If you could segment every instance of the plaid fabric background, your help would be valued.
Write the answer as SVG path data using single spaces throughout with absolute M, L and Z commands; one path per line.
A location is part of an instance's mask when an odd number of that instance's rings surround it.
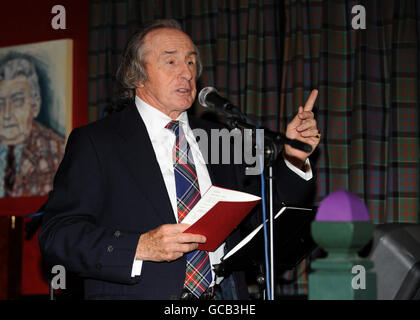
M 304 102 L 313 88 L 319 89 L 317 104 L 317 119 L 323 136 L 317 156 L 318 184 L 317 198 L 318 202 L 331 192 L 342 189 L 354 192 L 366 203 L 374 223 L 399 222 L 419 222 L 419 111 L 418 107 L 419 49 L 420 30 L 419 26 L 420 4 L 416 0 L 394 1 L 390 0 L 372 1 L 324 1 L 286 0 L 286 32 L 282 87 L 281 122 L 284 127 Z M 365 6 L 367 22 L 365 30 L 354 30 L 351 23 L 353 16 L 352 7 L 359 4 Z M 297 272 L 303 274 L 295 285 L 283 287 L 284 292 L 307 292 L 305 268 L 308 263 L 304 263 Z
M 111 106 L 115 102 L 116 98 L 114 95 L 115 89 L 115 74 L 121 54 L 129 37 L 139 27 L 139 20 L 138 1 L 132 0 L 117 1 L 111 0 L 90 0 L 90 19 L 89 42 L 89 90 L 88 117 L 89 121 L 94 121 L 100 118 L 104 109 Z
M 354 192 L 364 200 L 375 223 L 392 222 L 419 222 L 419 80 L 420 3 L 414 0 L 328 0 L 243 1 L 225 0 L 114 0 L 91 0 L 89 92 L 89 120 L 93 121 L 99 118 L 103 108 L 114 102 L 114 76 L 119 57 L 129 36 L 143 23 L 159 18 L 176 18 L 200 49 L 204 68 L 198 87 L 212 86 L 260 123 L 274 130 L 283 129 L 307 98 L 312 88 L 319 89 L 316 113 L 319 127 L 323 134 L 319 150 L 313 157 L 317 163 L 318 177 L 317 202 L 333 191 L 343 189 Z M 296 284 L 281 287 L 282 294 L 307 293 L 305 262 L 294 273 L 299 276 Z M 366 8 L 367 30 L 352 30 L 352 6 L 359 4 Z M 205 110 L 195 105 L 195 112 L 201 114 Z
M 92 0 L 91 4 L 89 91 L 89 120 L 93 121 L 99 118 L 102 109 L 112 104 L 115 99 L 114 93 L 114 77 L 119 57 L 129 36 L 142 24 L 160 18 L 172 18 L 178 20 L 186 33 L 190 35 L 200 51 L 203 63 L 203 74 L 199 81 L 199 89 L 208 86 L 215 86 L 221 94 L 227 97 L 255 120 L 272 129 L 278 129 L 279 121 L 280 88 L 282 59 L 282 42 L 277 40 L 282 38 L 281 19 L 282 3 L 274 0 L 259 1 L 255 0 L 244 1 L 186 0 L 137 1 L 131 0 L 110 1 L 100 0 Z M 206 110 L 196 104 L 194 112 L 200 114 Z

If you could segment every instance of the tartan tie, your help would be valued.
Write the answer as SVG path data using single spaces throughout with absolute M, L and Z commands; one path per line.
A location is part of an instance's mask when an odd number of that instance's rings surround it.
M 193 158 L 187 141 L 182 128 L 179 124 L 179 121 L 174 120 L 168 123 L 165 128 L 169 129 L 175 133 L 176 139 L 173 151 L 174 170 L 176 187 L 177 199 L 178 222 L 181 222 L 201 197 L 198 181 Z M 204 291 L 206 291 L 210 284 L 212 279 L 209 256 L 207 251 L 196 250 L 186 254 L 187 261 L 186 272 L 186 277 L 184 283 L 184 288 L 188 289 L 193 295 L 199 298 Z

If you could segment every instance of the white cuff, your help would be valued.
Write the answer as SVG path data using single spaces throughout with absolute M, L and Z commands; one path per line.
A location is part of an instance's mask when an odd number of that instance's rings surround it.
M 136 260 L 134 257 L 134 260 L 132 268 L 131 277 L 140 276 L 141 274 L 143 260 Z
M 305 162 L 305 166 L 309 167 L 307 168 L 309 169 L 305 172 L 301 170 L 289 162 L 288 160 L 284 159 L 285 162 L 288 168 L 294 172 L 303 179 L 307 181 L 311 179 L 312 179 L 313 175 L 309 159 L 308 157 Z

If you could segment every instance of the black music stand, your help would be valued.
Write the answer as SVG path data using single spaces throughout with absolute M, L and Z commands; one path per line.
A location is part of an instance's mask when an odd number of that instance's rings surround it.
M 311 236 L 310 226 L 315 217 L 316 212 L 316 208 L 304 208 L 292 206 L 286 206 L 280 209 L 281 214 L 275 215 L 274 222 L 274 234 L 276 238 L 274 241 L 274 266 L 276 274 L 281 275 L 286 271 L 294 268 L 317 247 Z M 255 236 L 247 242 L 243 240 L 223 257 L 221 263 L 213 266 L 214 270 L 217 275 L 226 277 L 235 271 L 253 271 L 257 270 L 265 263 L 264 248 L 264 232 L 261 224 L 259 227 L 254 230 Z M 261 282 L 260 278 L 257 282 Z

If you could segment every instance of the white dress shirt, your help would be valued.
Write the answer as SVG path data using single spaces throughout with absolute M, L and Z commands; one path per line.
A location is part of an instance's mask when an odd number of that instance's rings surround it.
M 156 156 L 173 209 L 175 221 L 178 221 L 176 189 L 172 155 L 172 151 L 175 143 L 175 136 L 171 130 L 164 128 L 172 119 L 168 116 L 157 109 L 151 106 L 136 96 L 135 102 L 140 115 L 144 122 Z M 184 110 L 177 119 L 182 127 L 192 152 L 197 174 L 201 196 L 212 186 L 207 167 L 193 133 L 189 125 L 187 113 Z M 213 252 L 209 252 L 210 262 L 212 266 L 219 263 L 224 254 L 225 242 L 220 247 Z M 312 179 L 312 171 L 310 167 L 308 171 L 304 172 L 285 160 L 287 166 L 306 181 Z M 140 275 L 143 261 L 134 259 L 131 277 Z M 211 286 L 215 283 L 219 283 L 224 279 L 219 277 L 215 278 L 215 274 L 212 269 L 213 280 Z M 307 163 L 309 166 L 309 159 Z
M 165 127 L 172 119 L 168 116 L 157 109 L 151 106 L 136 96 L 135 100 L 137 108 L 144 122 L 152 144 L 164 181 L 171 203 L 174 213 L 175 221 L 178 221 L 177 202 L 175 178 L 173 164 L 172 153 L 176 138 L 173 132 Z M 182 112 L 177 119 L 181 125 L 191 149 L 197 174 L 201 195 L 203 195 L 212 185 L 206 164 L 188 122 L 188 117 L 186 112 Z M 209 256 L 211 265 L 218 264 L 224 253 L 225 242 L 220 247 L 213 252 L 209 252 Z M 132 276 L 137 276 L 141 274 L 142 260 L 135 260 L 132 269 Z M 215 282 L 215 274 L 212 269 L 212 286 Z M 224 278 L 218 278 L 216 283 L 218 283 Z

